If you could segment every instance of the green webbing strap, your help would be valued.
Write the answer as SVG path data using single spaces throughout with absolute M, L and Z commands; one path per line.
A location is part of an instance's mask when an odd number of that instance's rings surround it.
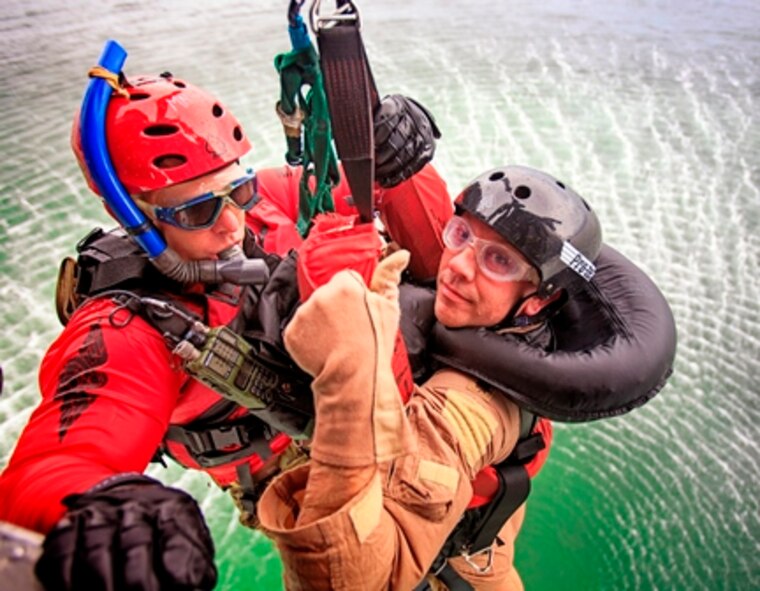
M 282 116 L 288 138 L 288 152 L 285 157 L 290 164 L 302 164 L 303 168 L 299 197 L 299 216 L 297 222 L 298 231 L 303 237 L 307 234 L 313 217 L 318 213 L 335 211 L 331 190 L 340 180 L 336 157 L 332 144 L 332 134 L 329 111 L 317 54 L 310 42 L 306 47 L 298 48 L 275 57 L 274 64 L 280 75 L 281 91 L 280 100 L 277 107 Z M 303 119 L 303 143 L 298 132 L 301 115 Z M 310 87 L 305 97 L 302 92 L 304 84 Z

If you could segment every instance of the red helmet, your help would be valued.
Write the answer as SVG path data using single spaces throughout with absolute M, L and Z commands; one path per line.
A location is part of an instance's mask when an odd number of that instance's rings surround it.
M 106 115 L 106 139 L 109 153 L 118 177 L 129 194 L 138 194 L 183 182 L 203 175 L 234 162 L 250 150 L 250 143 L 237 119 L 215 97 L 198 87 L 165 73 L 158 76 L 137 76 L 123 86 L 130 98 L 114 93 L 109 102 Z M 72 147 L 91 189 L 100 194 L 89 173 L 81 147 L 78 115 L 72 130 Z

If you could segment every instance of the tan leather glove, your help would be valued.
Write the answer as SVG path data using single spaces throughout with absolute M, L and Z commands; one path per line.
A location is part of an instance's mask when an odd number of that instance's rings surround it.
M 408 262 L 408 251 L 399 251 L 380 262 L 370 283 L 377 292 L 370 290 L 355 271 L 342 271 L 314 292 L 307 302 L 300 307 L 284 333 L 285 346 L 295 362 L 315 378 L 312 384 L 316 413 L 315 429 L 311 450 L 312 457 L 325 464 L 347 467 L 360 467 L 386 461 L 412 450 L 411 439 L 402 404 L 391 368 L 391 360 L 399 319 L 398 286 L 402 272 Z

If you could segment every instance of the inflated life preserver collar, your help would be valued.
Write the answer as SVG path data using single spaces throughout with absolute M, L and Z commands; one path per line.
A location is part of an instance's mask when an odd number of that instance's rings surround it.
M 597 261 L 597 274 L 549 321 L 557 343 L 556 351 L 550 352 L 531 346 L 517 335 L 496 333 L 487 329 L 448 329 L 436 322 L 432 328 L 428 344 L 430 356 L 438 362 L 469 374 L 502 391 L 525 409 L 556 421 L 573 422 L 589 421 L 624 414 L 645 403 L 660 391 L 671 374 L 676 350 L 676 329 L 671 309 L 660 291 L 644 272 L 613 248 L 604 245 Z

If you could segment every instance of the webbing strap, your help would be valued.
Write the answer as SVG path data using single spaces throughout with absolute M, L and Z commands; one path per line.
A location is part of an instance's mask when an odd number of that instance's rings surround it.
M 317 36 L 325 89 L 329 105 L 336 147 L 352 192 L 354 203 L 358 210 L 362 221 L 367 222 L 372 220 L 373 206 L 374 158 L 373 110 L 380 102 L 369 67 L 359 29 L 358 19 L 320 29 Z
M 530 491 L 530 478 L 523 464 L 502 464 L 495 466 L 500 483 L 499 492 L 493 500 L 482 508 L 474 509 L 465 514 L 465 518 L 460 524 L 470 522 L 467 518 L 477 514 L 477 527 L 472 538 L 461 532 L 454 530 L 431 566 L 430 573 L 443 583 L 451 591 L 472 591 L 473 587 L 456 572 L 447 559 L 456 556 L 464 556 L 469 563 L 469 558 L 484 551 L 489 552 L 493 543 L 501 543 L 497 537 L 499 532 L 508 519 L 526 499 Z M 430 585 L 425 579 L 413 591 L 430 591 Z M 460 537 L 464 534 L 465 538 Z
M 253 479 L 253 475 L 250 466 L 246 463 L 241 463 L 236 468 L 236 472 L 241 492 L 240 496 L 238 500 L 243 510 L 251 514 L 255 514 L 255 507 L 257 498 L 256 489 Z
M 527 498 L 531 487 L 530 479 L 526 469 L 523 464 L 511 465 L 502 464 L 495 466 L 500 482 L 500 494 L 498 499 L 488 504 L 488 515 L 483 526 L 472 541 L 470 546 L 469 553 L 474 554 L 491 546 L 505 523 Z
M 532 413 L 521 410 L 521 420 L 520 439 L 509 457 L 501 463 L 494 466 L 499 483 L 498 491 L 488 503 L 480 507 L 469 509 L 446 541 L 431 567 L 430 572 L 446 585 L 450 591 L 469 591 L 473 588 L 448 564 L 448 558 L 461 555 L 469 562 L 471 557 L 483 552 L 490 552 L 494 543 L 501 544 L 498 535 L 505 523 L 525 501 L 530 493 L 531 485 L 530 477 L 525 465 L 544 445 L 541 433 L 532 433 L 538 418 Z M 414 591 L 426 591 L 430 588 L 425 580 Z
M 337 159 L 332 147 L 333 138 L 328 107 L 318 58 L 311 43 L 275 57 L 275 66 L 280 75 L 281 90 L 280 99 L 277 106 L 278 112 L 285 116 L 284 124 L 288 121 L 286 132 L 288 143 L 287 161 L 292 165 L 300 163 L 304 169 L 300 184 L 299 213 L 297 227 L 302 237 L 307 234 L 313 217 L 318 213 L 334 211 L 331 189 L 339 182 Z M 301 141 L 300 130 L 293 129 L 289 118 L 297 118 L 305 114 L 303 145 Z M 305 98 L 301 92 L 304 86 L 311 88 Z
M 448 591 L 474 591 L 474 587 L 470 583 L 460 576 L 458 572 L 447 562 L 438 574 L 437 577 L 441 582 L 445 584 Z

